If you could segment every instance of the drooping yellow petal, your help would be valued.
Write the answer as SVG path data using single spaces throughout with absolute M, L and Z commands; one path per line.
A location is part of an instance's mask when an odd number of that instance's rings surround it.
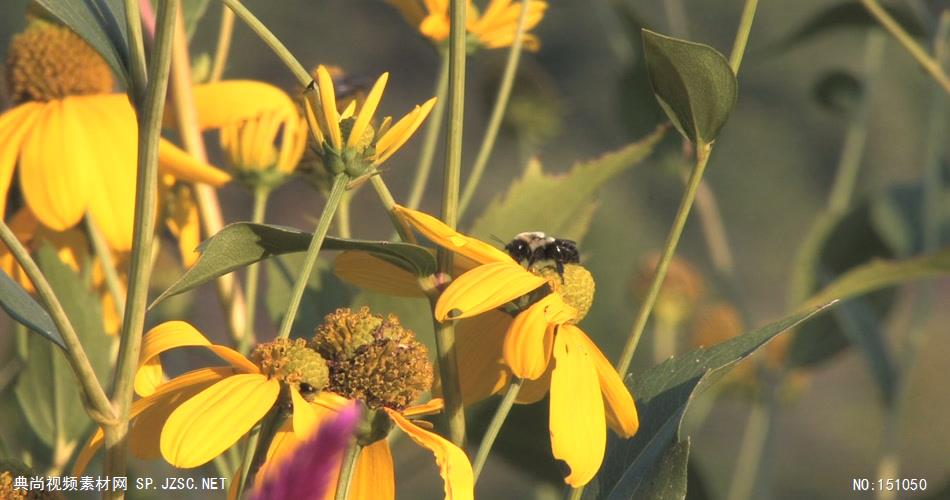
M 307 436 L 317 426 L 319 418 L 317 410 L 306 401 L 301 395 L 297 389 L 290 387 L 293 408 L 292 417 L 294 432 L 299 436 Z
M 294 109 L 294 103 L 286 93 L 279 88 L 263 82 L 247 80 L 228 80 L 218 82 L 196 85 L 193 90 L 194 104 L 199 125 L 202 129 L 217 128 L 253 118 L 267 112 L 279 111 L 286 112 Z M 172 115 L 165 113 L 165 127 L 174 127 Z
M 321 422 L 336 415 L 337 411 L 326 408 L 317 404 L 310 404 L 314 419 L 311 424 L 311 428 L 306 430 L 300 428 L 299 422 L 295 427 L 294 419 L 287 419 L 278 430 L 268 449 L 265 462 L 258 471 L 255 482 L 255 487 L 258 487 L 278 472 L 283 464 L 302 443 L 307 439 L 318 429 Z M 328 488 L 331 494 L 336 490 L 332 486 Z
M 160 140 L 158 152 L 159 156 L 159 168 L 162 173 L 171 174 L 177 179 L 189 182 L 202 183 L 217 187 L 225 184 L 231 180 L 231 176 L 223 171 L 199 160 L 166 140 Z
M 417 107 L 398 122 L 390 127 L 382 137 L 377 141 L 376 150 L 377 155 L 374 161 L 374 165 L 378 165 L 384 162 L 403 146 L 412 136 L 429 114 L 436 103 L 437 98 L 434 97 Z
M 467 318 L 496 308 L 536 289 L 545 284 L 546 280 L 529 272 L 519 265 L 510 260 L 506 262 L 494 262 L 477 267 L 460 276 L 449 285 L 440 297 L 436 305 L 434 314 L 438 321 Z
M 632 437 L 636 432 L 639 426 L 638 415 L 633 397 L 612 365 L 587 335 L 577 327 L 572 325 L 566 325 L 562 328 L 570 328 L 576 330 L 574 336 L 579 342 L 584 343 L 590 353 L 596 369 L 605 405 L 607 424 L 620 436 L 626 438 Z
M 157 392 L 150 396 L 136 400 L 132 404 L 130 410 L 130 418 L 135 419 L 151 411 L 169 413 L 175 409 L 176 405 L 166 404 L 180 393 L 187 393 L 193 388 L 204 388 L 224 378 L 233 374 L 233 370 L 229 368 L 218 367 L 201 369 L 186 373 L 162 385 Z M 104 435 L 103 428 L 99 428 L 90 438 L 80 451 L 73 468 L 73 475 L 81 476 L 91 460 L 103 443 Z M 161 428 L 152 436 L 145 435 L 144 431 L 148 424 L 137 432 L 131 432 L 129 437 L 131 449 L 144 453 L 150 445 L 144 442 L 151 438 L 158 439 Z M 133 421 L 133 430 L 135 425 Z
M 493 262 L 514 262 L 506 252 L 480 240 L 457 232 L 436 218 L 423 212 L 396 205 L 393 210 L 400 218 L 433 243 L 470 259 L 480 264 L 485 264 Z
M 548 322 L 547 317 L 547 310 L 555 302 L 559 301 L 563 302 L 558 294 L 549 294 L 516 316 L 508 329 L 504 342 L 504 359 L 514 375 L 525 379 L 538 379 L 547 369 L 553 347 L 556 325 Z
M 502 352 L 505 336 L 513 319 L 508 314 L 498 311 L 489 311 L 484 314 L 460 321 L 456 326 L 456 348 L 460 387 L 463 401 L 466 405 L 480 401 L 502 390 L 509 382 L 510 374 L 504 362 Z
M 44 225 L 56 230 L 64 230 L 78 223 L 88 207 L 90 185 L 96 173 L 94 152 L 90 147 L 86 127 L 90 127 L 78 114 L 70 99 L 45 103 L 29 134 L 24 138 L 19 163 L 19 179 L 24 198 L 31 210 Z
M 573 487 L 578 487 L 589 482 L 598 471 L 603 460 L 606 444 L 606 430 L 603 398 L 592 354 L 583 340 L 578 338 L 575 329 L 563 328 L 557 333 L 553 354 L 556 363 L 552 373 L 550 392 L 550 411 L 549 422 L 553 456 L 567 463 L 571 473 L 565 478 L 565 482 Z
M 395 498 L 395 487 L 393 458 L 387 439 L 382 439 L 362 448 L 357 458 L 354 472 L 351 480 L 349 498 L 356 499 L 391 500 Z
M 229 377 L 211 386 L 182 404 L 171 414 L 162 430 L 160 442 L 162 455 L 173 466 L 181 468 L 197 467 L 206 463 L 230 447 L 268 413 L 277 399 L 280 389 L 280 382 L 260 374 L 241 374 Z
M 0 202 L 0 218 L 5 217 L 6 201 L 14 170 L 21 150 L 21 146 L 25 138 L 31 130 L 37 118 L 43 114 L 43 104 L 34 102 L 27 102 L 1 114 L 0 115 Z
M 417 444 L 431 451 L 434 455 L 444 482 L 445 500 L 468 500 L 474 498 L 474 482 L 471 464 L 463 451 L 447 440 L 436 434 L 425 430 L 417 426 L 395 411 L 388 408 L 384 408 L 391 420 Z
M 169 321 L 158 325 L 148 332 L 143 339 L 139 361 L 140 366 L 135 376 L 134 386 L 136 393 L 143 397 L 153 393 L 163 380 L 163 374 L 158 355 L 168 350 L 180 347 L 197 346 L 206 347 L 240 371 L 247 373 L 259 373 L 258 367 L 238 352 L 224 346 L 214 345 L 191 325 L 183 321 Z
M 523 380 L 521 388 L 516 397 L 515 402 L 519 404 L 532 404 L 541 400 L 549 392 L 551 385 L 551 377 L 555 363 L 551 362 L 544 373 L 539 378 L 532 380 Z
M 322 124 L 326 126 L 325 135 L 329 137 L 332 146 L 338 151 L 342 151 L 342 135 L 339 124 L 340 118 L 337 109 L 334 84 L 330 75 L 325 66 L 320 65 L 317 70 L 317 81 L 321 106 L 319 113 L 323 116 Z
M 416 417 L 436 414 L 442 411 L 444 407 L 444 400 L 440 398 L 434 398 L 425 403 L 408 407 L 401 412 L 404 417 Z
M 402 268 L 364 252 L 352 251 L 345 251 L 337 256 L 334 262 L 334 273 L 343 280 L 358 287 L 390 295 L 404 297 L 425 297 L 416 275 Z
M 388 71 L 381 75 L 368 94 L 360 110 L 354 123 L 347 141 L 347 146 L 352 148 L 358 144 L 377 109 L 385 88 L 389 75 Z

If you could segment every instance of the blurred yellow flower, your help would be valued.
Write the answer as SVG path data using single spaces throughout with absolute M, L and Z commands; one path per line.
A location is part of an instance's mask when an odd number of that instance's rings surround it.
M 469 40 L 489 49 L 509 46 L 513 43 L 522 7 L 520 2 L 509 0 L 491 0 L 481 15 L 471 1 L 467 2 L 466 28 L 469 35 Z M 436 43 L 443 43 L 450 34 L 449 0 L 387 0 L 387 2 L 397 8 L 409 24 L 417 28 L 420 33 Z M 541 44 L 535 35 L 527 33 L 541 22 L 548 5 L 544 0 L 529 0 L 523 41 L 524 47 L 529 50 L 537 50 Z
M 9 48 L 7 64 L 11 97 L 16 106 L 0 114 L 0 199 L 5 200 L 12 181 L 15 167 L 19 167 L 19 185 L 27 205 L 44 226 L 59 231 L 72 227 L 87 213 L 91 215 L 111 247 L 120 252 L 131 249 L 134 208 L 138 121 L 126 95 L 112 93 L 114 84 L 107 65 L 87 44 L 67 28 L 34 20 L 24 32 L 14 37 Z M 159 144 L 159 171 L 182 180 L 220 185 L 230 180 L 228 175 L 194 158 L 165 140 Z
M 428 115 L 437 100 L 433 98 L 416 107 L 394 124 L 391 117 L 384 118 L 376 131 L 371 122 L 381 100 L 389 75 L 385 72 L 374 84 L 361 106 L 354 99 L 342 112 L 338 112 L 334 83 L 327 68 L 322 65 L 317 68 L 317 109 L 313 109 L 309 99 L 306 103 L 307 119 L 324 165 L 334 175 L 344 172 L 353 177 L 365 176 L 372 166 L 377 166 L 384 162 L 406 143 Z
M 586 314 L 593 284 L 576 287 L 577 282 L 585 283 L 590 274 L 578 266 L 566 265 L 564 282 L 558 285 L 556 276 L 534 274 L 517 263 L 505 252 L 487 243 L 457 232 L 428 214 L 396 206 L 397 215 L 428 240 L 455 253 L 461 273 L 442 293 L 435 310 L 436 320 L 460 319 L 457 342 L 461 388 L 466 401 L 488 396 L 504 387 L 511 375 L 525 379 L 517 401 L 524 403 L 537 401 L 550 391 L 550 432 L 554 456 L 566 462 L 572 471 L 564 480 L 573 487 L 588 483 L 600 467 L 606 446 L 606 424 L 622 437 L 631 437 L 639 426 L 633 398 L 610 363 L 576 323 Z M 418 279 L 391 273 L 392 265 L 364 254 L 344 253 L 337 260 L 335 270 L 343 279 L 368 288 L 398 290 L 408 295 L 413 287 L 419 288 Z M 536 293 L 546 284 L 553 290 L 513 317 L 500 310 L 502 306 Z M 589 288 L 589 293 L 578 293 L 577 288 Z M 503 363 L 509 373 L 499 367 Z

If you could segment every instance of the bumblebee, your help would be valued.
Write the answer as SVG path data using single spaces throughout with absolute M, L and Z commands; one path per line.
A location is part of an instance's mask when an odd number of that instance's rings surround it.
M 515 260 L 527 268 L 539 262 L 553 262 L 558 272 L 563 275 L 564 264 L 579 263 L 580 257 L 575 241 L 551 237 L 542 232 L 524 232 L 515 236 L 505 247 L 506 252 Z

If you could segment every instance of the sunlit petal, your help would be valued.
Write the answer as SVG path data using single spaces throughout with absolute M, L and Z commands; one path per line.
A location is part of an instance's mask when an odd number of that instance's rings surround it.
M 433 97 L 418 107 L 412 112 L 391 127 L 377 142 L 377 156 L 373 163 L 378 165 L 384 162 L 403 146 L 412 136 L 429 114 L 434 106 L 437 99 Z
M 31 130 L 38 117 L 43 115 L 43 104 L 33 102 L 29 102 L 16 107 L 10 110 L 0 114 L 0 200 L 6 200 L 15 167 L 21 150 L 21 146 L 25 138 Z M 0 218 L 5 216 L 6 203 L 0 203 Z
M 553 370 L 555 363 L 551 362 L 544 373 L 539 378 L 532 380 L 523 380 L 522 386 L 516 397 L 515 402 L 519 404 L 532 404 L 541 400 L 549 392 L 551 385 L 551 379 Z
M 412 423 L 397 412 L 387 408 L 383 408 L 395 424 L 415 442 L 419 445 L 431 451 L 434 455 L 444 484 L 445 498 L 449 500 L 464 500 L 473 499 L 474 482 L 471 464 L 463 451 L 447 440 L 436 434 L 425 430 Z
M 368 94 L 352 127 L 347 143 L 347 147 L 355 147 L 362 137 L 365 130 L 376 111 L 383 94 L 389 76 L 388 72 L 380 76 Z
M 466 405 L 480 401 L 502 390 L 507 384 L 510 377 L 509 371 L 503 360 L 502 351 L 505 336 L 513 319 L 508 314 L 498 311 L 489 311 L 484 314 L 460 321 L 456 326 L 456 348 L 460 387 L 463 400 Z
M 279 88 L 263 82 L 247 80 L 230 80 L 198 85 L 193 88 L 194 104 L 199 124 L 202 129 L 217 128 L 256 117 L 264 113 L 276 111 L 289 112 L 294 110 L 294 103 L 286 93 Z M 170 115 L 166 114 L 166 126 L 172 126 Z
M 561 301 L 559 294 L 550 294 L 517 315 L 511 324 L 504 339 L 504 357 L 505 361 L 515 376 L 528 379 L 537 379 L 544 373 L 548 365 L 553 347 L 556 325 L 549 323 L 547 319 L 546 311 L 555 301 Z
M 358 499 L 389 500 L 395 498 L 394 464 L 389 444 L 385 438 L 362 448 L 357 459 L 350 486 L 349 498 Z
M 320 112 L 327 128 L 326 133 L 329 137 L 332 145 L 339 152 L 342 148 L 342 137 L 339 124 L 340 118 L 337 109 L 334 84 L 330 75 L 326 68 L 321 64 L 317 70 L 317 81 L 319 88 L 319 92 L 321 107 Z
M 367 253 L 355 251 L 346 251 L 337 256 L 334 262 L 334 271 L 342 280 L 359 287 L 393 296 L 408 297 L 425 297 L 416 274 Z
M 173 175 L 177 179 L 190 182 L 204 183 L 213 186 L 222 186 L 231 180 L 231 176 L 225 172 L 199 160 L 166 140 L 160 140 L 158 152 L 159 156 L 159 168 L 161 172 Z
M 561 328 L 570 328 L 576 330 L 574 337 L 577 341 L 585 344 L 591 356 L 598 374 L 599 381 L 605 404 L 607 423 L 621 437 L 629 438 L 635 434 L 639 425 L 637 412 L 633 397 L 623 382 L 616 370 L 586 334 L 575 326 L 566 325 Z
M 480 240 L 455 231 L 438 219 L 426 213 L 396 205 L 393 210 L 400 218 L 433 243 L 481 264 L 493 262 L 514 262 L 506 252 Z
M 404 417 L 416 417 L 436 414 L 442 411 L 444 407 L 444 401 L 440 398 L 434 398 L 425 403 L 412 406 L 405 409 L 401 412 Z
M 439 298 L 434 311 L 437 320 L 460 319 L 470 317 L 494 309 L 534 290 L 545 284 L 546 280 L 529 272 L 519 265 L 510 260 L 506 262 L 496 262 L 483 265 L 469 271 L 459 277 L 450 284 Z
M 317 410 L 312 406 L 302 397 L 297 389 L 290 388 L 293 408 L 292 419 L 294 432 L 299 436 L 306 436 L 317 426 L 319 419 Z

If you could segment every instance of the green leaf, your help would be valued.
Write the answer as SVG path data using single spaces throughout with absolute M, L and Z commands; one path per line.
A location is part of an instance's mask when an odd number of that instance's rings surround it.
M 298 314 L 291 331 L 291 337 L 296 338 L 310 337 L 326 315 L 332 312 L 342 304 L 350 303 L 351 297 L 350 288 L 340 281 L 332 271 L 332 267 L 325 259 L 318 259 L 304 292 Z M 299 253 L 275 257 L 266 261 L 267 290 L 265 302 L 268 313 L 274 324 L 280 324 L 285 314 L 295 280 L 305 255 Z
M 750 355 L 780 333 L 812 318 L 827 306 L 791 315 L 769 325 L 733 338 L 709 348 L 701 348 L 670 359 L 633 378 L 628 378 L 628 386 L 636 398 L 640 424 L 637 434 L 629 440 L 611 438 L 603 467 L 589 490 L 592 498 L 623 499 L 642 498 L 635 493 L 644 489 L 655 476 L 654 472 L 672 447 L 683 439 L 681 422 L 689 404 L 700 392 L 721 378 L 739 361 Z
M 707 145 L 713 142 L 732 111 L 737 97 L 737 81 L 727 59 L 712 47 L 666 36 L 644 29 L 642 33 L 644 53 L 651 85 L 659 103 L 678 130 L 696 145 Z
M 596 192 L 615 176 L 640 163 L 652 153 L 656 145 L 666 133 L 666 127 L 660 127 L 643 139 L 596 159 L 575 165 L 565 174 L 546 173 L 537 161 L 530 162 L 521 177 L 512 184 L 506 193 L 495 198 L 477 219 L 471 230 L 471 234 L 484 240 L 492 238 L 508 239 L 521 232 L 538 230 L 560 237 L 579 241 L 583 238 L 596 207 Z
M 312 237 L 311 233 L 279 226 L 242 222 L 230 224 L 201 244 L 198 250 L 201 254 L 195 264 L 177 281 L 157 298 L 150 306 L 151 307 L 168 297 L 190 290 L 204 283 L 253 263 L 275 256 L 306 251 Z M 358 250 L 370 253 L 395 265 L 421 276 L 428 276 L 436 271 L 437 265 L 434 257 L 427 249 L 413 244 L 378 241 L 351 240 L 326 237 L 321 250 Z
M 34 0 L 58 20 L 75 32 L 99 53 L 124 85 L 128 87 L 129 80 L 127 70 L 129 66 L 129 54 L 125 23 L 125 8 L 122 0 Z
M 200 21 L 206 13 L 209 2 L 209 0 L 188 0 L 181 3 L 182 12 L 187 34 L 190 40 L 194 34 Z
M 0 306 L 15 320 L 41 335 L 62 349 L 67 349 L 58 330 L 46 310 L 41 306 L 15 281 L 7 275 L 5 271 L 0 270 Z
M 631 498 L 638 498 L 658 500 L 684 500 L 687 490 L 687 470 L 690 447 L 690 440 L 687 436 L 685 439 L 672 445 L 661 458 L 656 467 L 649 476 L 649 480 L 640 484 L 640 488 L 632 492 Z
M 55 449 L 57 445 L 65 445 L 79 440 L 91 422 L 84 411 L 76 379 L 63 353 L 48 342 L 35 334 L 27 337 L 28 351 L 25 368 L 18 378 L 14 390 L 18 401 L 31 427 L 43 442 Z M 101 381 L 109 372 L 111 340 L 103 331 L 101 309 L 97 295 L 87 288 L 78 274 L 60 261 L 54 248 L 48 244 L 43 244 L 36 254 L 37 262 L 63 306 L 96 373 Z

